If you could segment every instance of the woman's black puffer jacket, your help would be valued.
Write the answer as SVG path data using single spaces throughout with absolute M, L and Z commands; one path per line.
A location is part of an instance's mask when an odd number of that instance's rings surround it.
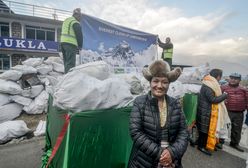
M 203 84 L 201 88 L 200 93 L 198 99 L 198 107 L 196 121 L 197 127 L 199 131 L 204 133 L 208 133 L 210 121 L 211 108 L 213 103 L 217 103 L 216 104 L 221 102 L 227 98 L 227 96 L 226 94 L 222 94 L 222 95 L 216 97 L 214 91 L 209 87 Z
M 140 96 L 135 99 L 132 112 L 130 118 L 130 134 L 133 141 L 133 145 L 132 150 L 129 161 L 129 168 L 157 168 L 161 153 L 162 153 L 162 148 L 160 147 L 161 137 L 160 117 L 159 116 L 158 101 L 156 98 L 152 98 L 150 94 L 146 95 Z M 169 146 L 167 149 L 171 152 L 172 159 L 177 166 L 177 168 L 183 167 L 181 165 L 181 159 L 187 148 L 188 142 L 188 133 L 186 124 L 185 117 L 181 109 L 179 101 L 171 97 L 166 96 L 167 106 L 168 111 L 167 120 L 168 136 Z

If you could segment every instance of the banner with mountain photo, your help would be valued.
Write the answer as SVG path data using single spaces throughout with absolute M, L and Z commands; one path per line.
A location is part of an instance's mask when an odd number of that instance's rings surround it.
M 139 71 L 143 66 L 148 64 L 157 58 L 157 45 L 156 47 L 157 36 L 152 34 L 135 30 L 125 27 L 113 24 L 109 22 L 90 16 L 84 14 L 81 21 L 83 36 L 83 49 L 80 55 L 80 62 L 85 63 L 95 61 L 102 60 L 106 62 L 113 67 L 116 73 L 127 73 L 135 71 Z

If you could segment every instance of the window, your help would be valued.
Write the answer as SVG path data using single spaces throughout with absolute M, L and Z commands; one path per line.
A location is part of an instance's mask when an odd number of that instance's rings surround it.
M 9 70 L 10 68 L 10 57 L 8 55 L 4 54 L 0 54 L 0 71 L 5 70 Z
M 36 39 L 35 32 L 35 30 L 33 29 L 26 29 L 26 38 L 29 39 Z
M 55 41 L 55 29 L 40 27 L 30 26 L 26 26 L 26 38 L 28 39 L 45 40 L 51 41 Z
M 50 41 L 54 41 L 55 39 L 55 33 L 51 31 L 47 31 L 46 33 L 47 33 L 46 37 L 47 35 L 47 40 Z
M 46 35 L 44 30 L 37 30 L 37 40 L 46 40 Z
M 0 36 L 2 36 L 9 37 L 9 23 L 0 22 Z

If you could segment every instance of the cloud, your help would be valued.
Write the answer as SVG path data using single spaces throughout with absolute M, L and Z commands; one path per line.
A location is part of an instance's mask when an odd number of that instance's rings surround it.
M 158 34 L 162 41 L 168 36 L 171 37 L 174 44 L 175 57 L 187 56 L 183 58 L 188 58 L 197 62 L 198 57 L 205 56 L 205 58 L 199 59 L 199 62 L 213 61 L 210 58 L 218 57 L 222 59 L 232 57 L 235 55 L 241 57 L 246 57 L 248 52 L 247 43 L 248 43 L 247 38 L 239 37 L 241 38 L 224 36 L 223 33 L 228 30 L 223 25 L 232 16 L 232 12 L 215 11 L 207 14 L 190 17 L 185 16 L 182 10 L 177 8 L 171 8 L 164 6 L 159 6 L 151 1 L 143 0 L 138 0 L 134 1 L 128 0 L 124 1 L 120 0 L 115 1 L 111 0 L 106 0 L 102 1 L 92 0 L 85 8 L 86 13 L 100 18 L 116 24 L 156 34 Z M 161 49 L 159 49 L 159 53 L 161 53 Z M 177 58 L 175 61 L 181 60 Z M 232 60 L 237 62 L 239 60 Z

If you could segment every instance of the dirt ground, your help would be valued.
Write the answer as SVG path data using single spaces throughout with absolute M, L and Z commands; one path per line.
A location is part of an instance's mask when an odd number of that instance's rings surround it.
M 23 120 L 27 125 L 27 127 L 33 131 L 35 131 L 37 126 L 38 126 L 39 121 L 41 120 L 46 121 L 46 118 L 47 114 L 43 112 L 42 114 L 32 114 L 34 115 L 26 114 L 24 111 L 19 117 L 14 120 Z

